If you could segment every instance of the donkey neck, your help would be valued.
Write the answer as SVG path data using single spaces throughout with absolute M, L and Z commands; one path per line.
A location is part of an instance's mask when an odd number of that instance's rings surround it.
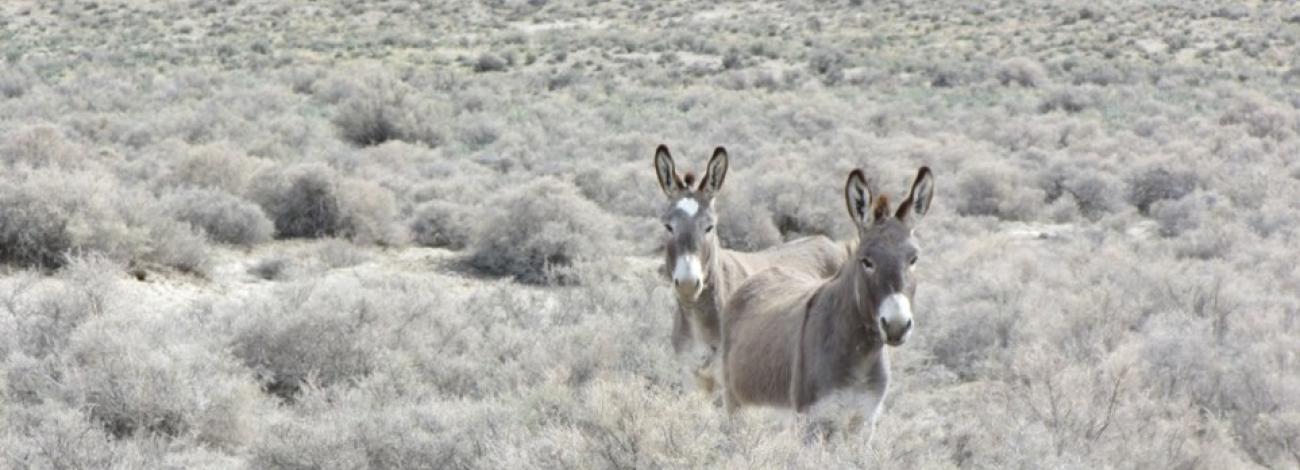
M 835 390 L 875 391 L 882 394 L 888 380 L 884 354 L 882 332 L 870 319 L 874 317 L 874 306 L 868 292 L 860 286 L 862 273 L 856 257 L 850 256 L 844 263 L 837 274 L 819 286 L 808 300 L 798 337 L 795 372 L 791 391 L 794 408 L 800 411 Z
M 881 329 L 875 321 L 877 300 L 860 278 L 865 275 L 856 258 L 850 257 L 842 266 L 839 272 L 822 286 L 810 303 L 808 315 L 820 316 L 814 324 L 829 331 L 808 332 L 826 340 L 807 345 L 811 347 L 825 348 L 832 358 L 867 360 L 884 346 Z
M 739 262 L 732 255 L 731 251 L 723 249 L 716 237 L 711 237 L 705 242 L 709 245 L 708 249 L 711 254 L 708 260 L 701 266 L 704 272 L 704 283 L 703 290 L 699 296 L 692 300 L 679 299 L 686 308 L 696 311 L 707 311 L 714 315 L 722 310 L 721 305 L 737 285 L 733 281 L 733 273 L 737 272 Z

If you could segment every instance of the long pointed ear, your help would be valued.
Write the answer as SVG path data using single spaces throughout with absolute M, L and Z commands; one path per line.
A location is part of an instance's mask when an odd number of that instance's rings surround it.
M 930 169 L 926 166 L 922 166 L 919 170 L 908 197 L 899 207 L 895 217 L 909 225 L 913 225 L 928 213 L 933 199 L 934 183 L 934 178 Z
M 869 217 L 872 210 L 872 204 L 873 198 L 864 175 L 860 169 L 854 169 L 848 176 L 845 189 L 845 202 L 851 218 L 857 227 L 862 228 L 867 227 L 871 221 Z
M 657 177 L 662 190 L 667 196 L 672 197 L 685 188 L 681 178 L 676 171 L 673 159 L 666 145 L 660 144 L 656 150 L 654 162 Z
M 729 158 L 727 152 L 724 147 L 719 146 L 715 150 L 707 166 L 706 173 L 699 186 L 699 191 L 712 194 L 719 191 L 724 181 L 729 164 Z

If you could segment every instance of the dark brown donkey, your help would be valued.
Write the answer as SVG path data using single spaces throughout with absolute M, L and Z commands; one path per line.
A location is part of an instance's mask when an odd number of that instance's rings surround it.
M 724 400 L 729 411 L 748 404 L 792 408 L 801 413 L 813 430 L 824 435 L 837 429 L 856 431 L 866 419 L 873 429 L 889 382 L 889 364 L 885 345 L 903 345 L 914 327 L 910 304 L 916 285 L 912 270 L 919 253 L 912 230 L 929 209 L 933 198 L 933 177 L 928 167 L 920 168 L 907 199 L 891 214 L 887 197 L 872 198 L 861 169 L 850 172 L 844 193 L 851 218 L 858 228 L 859 244 L 831 279 L 818 279 L 801 272 L 777 267 L 751 277 L 729 299 L 724 314 L 723 370 L 726 388 Z
M 675 353 L 684 357 L 688 381 L 693 379 L 701 389 L 711 393 L 716 383 L 716 356 L 721 340 L 719 317 L 725 300 L 750 275 L 772 266 L 780 266 L 815 277 L 827 277 L 835 273 L 848 254 L 846 248 L 823 236 L 809 237 L 756 253 L 737 252 L 721 248 L 715 229 L 719 221 L 714 208 L 714 200 L 724 181 L 728 166 L 728 156 L 724 148 L 718 146 L 709 162 L 704 176 L 697 185 L 692 174 L 683 177 L 677 173 L 673 159 L 666 146 L 660 145 L 655 154 L 655 167 L 660 185 L 669 200 L 662 219 L 666 232 L 665 246 L 666 266 L 671 275 L 678 306 L 672 336 L 672 343 Z

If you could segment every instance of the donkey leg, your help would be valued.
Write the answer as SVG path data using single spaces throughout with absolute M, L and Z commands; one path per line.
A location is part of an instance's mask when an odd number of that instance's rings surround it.
M 867 395 L 866 406 L 865 411 L 856 413 L 855 418 L 851 423 L 854 427 L 855 433 L 865 427 L 866 432 L 865 443 L 869 448 L 877 426 L 878 420 L 882 412 L 886 389 L 882 386 L 873 391 Z
M 714 387 L 714 381 L 706 366 L 707 359 L 703 357 L 704 353 L 698 345 L 692 345 L 682 356 L 683 387 L 688 389 L 693 387 L 697 390 L 702 391 L 707 394 L 713 393 Z
M 704 366 L 695 369 L 693 373 L 697 387 L 706 393 L 711 395 L 715 392 L 717 383 L 708 366 Z
M 679 305 L 674 316 L 673 328 L 671 338 L 674 353 L 679 355 L 689 351 L 693 343 L 692 333 L 690 327 L 690 323 L 685 317 L 686 313 L 683 308 Z
M 723 406 L 729 416 L 734 416 L 739 409 L 741 404 L 738 398 L 734 393 L 730 386 L 727 382 L 725 377 L 722 377 L 723 386 L 721 392 Z
M 679 304 L 674 317 L 673 328 L 671 337 L 673 352 L 681 362 L 682 366 L 681 386 L 683 391 L 690 389 L 692 385 L 699 386 L 696 364 L 697 347 L 695 339 L 692 334 L 691 325 L 686 316 L 686 312 Z

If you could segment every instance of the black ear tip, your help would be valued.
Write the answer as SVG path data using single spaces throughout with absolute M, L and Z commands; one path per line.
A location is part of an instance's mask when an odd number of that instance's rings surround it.
M 929 166 L 921 166 L 918 173 L 918 177 L 923 177 L 932 176 L 932 172 Z
M 656 149 L 656 153 L 659 154 L 668 154 L 669 150 L 666 144 L 659 144 L 657 148 Z
M 714 154 L 715 156 L 722 155 L 724 156 L 727 155 L 727 151 L 724 146 L 719 146 L 715 148 Z

